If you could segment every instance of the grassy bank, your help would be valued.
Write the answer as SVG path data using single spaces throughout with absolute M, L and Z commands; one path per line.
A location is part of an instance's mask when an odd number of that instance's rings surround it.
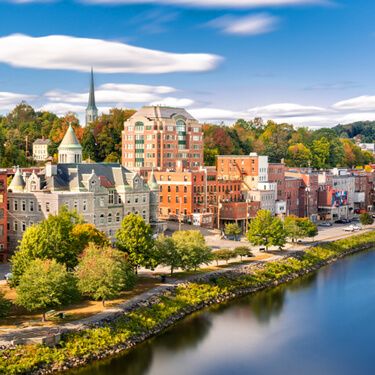
M 313 271 L 330 262 L 351 252 L 358 251 L 375 246 L 375 231 L 355 236 L 309 249 L 300 255 L 275 262 L 271 262 L 250 273 L 234 273 L 223 276 L 213 276 L 202 282 L 183 284 L 144 305 L 137 308 L 115 321 L 99 327 L 87 329 L 83 331 L 65 335 L 57 348 L 52 348 L 36 345 L 22 346 L 2 351 L 0 359 L 0 374 L 47 373 L 85 364 L 89 361 L 116 353 L 129 348 L 159 332 L 190 313 L 211 304 L 230 299 L 242 294 L 251 292 L 284 282 Z

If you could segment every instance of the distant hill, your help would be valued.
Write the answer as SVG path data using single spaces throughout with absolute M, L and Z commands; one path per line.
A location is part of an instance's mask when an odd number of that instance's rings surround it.
M 371 143 L 375 141 L 375 121 L 360 121 L 352 123 L 343 125 L 338 125 L 332 128 L 337 134 L 341 138 L 353 138 L 359 135 L 361 136 L 361 142 L 366 143 Z

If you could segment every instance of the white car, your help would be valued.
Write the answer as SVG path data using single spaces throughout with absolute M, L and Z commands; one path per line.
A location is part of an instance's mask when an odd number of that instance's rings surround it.
M 360 227 L 356 225 L 351 225 L 342 229 L 345 231 L 350 232 L 358 231 L 361 230 L 361 227 Z

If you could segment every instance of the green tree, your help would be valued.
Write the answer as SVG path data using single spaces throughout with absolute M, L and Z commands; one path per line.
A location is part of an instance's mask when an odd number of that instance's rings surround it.
M 141 216 L 133 214 L 129 214 L 122 220 L 121 227 L 116 233 L 116 240 L 117 238 L 116 246 L 122 251 L 128 254 L 129 260 L 137 272 L 138 268 L 142 266 L 149 268 L 154 268 L 157 264 L 157 260 L 153 250 L 154 250 L 154 242 L 152 236 L 152 229 L 150 225 L 146 223 Z
M 293 242 L 298 239 L 308 237 L 314 237 L 317 235 L 318 231 L 317 227 L 310 219 L 306 218 L 299 218 L 292 215 L 285 218 L 284 223 L 284 227 L 286 231 L 288 237 L 292 239 L 292 243 Z
M 219 261 L 220 260 L 224 260 L 228 265 L 228 261 L 233 258 L 235 257 L 235 253 L 232 250 L 224 248 L 218 250 L 212 251 L 212 258 L 217 262 L 217 266 Z
M 374 222 L 374 220 L 371 215 L 366 212 L 360 215 L 360 223 L 365 226 L 368 225 L 372 225 Z
M 186 270 L 196 269 L 203 264 L 209 264 L 212 258 L 211 255 L 211 249 L 206 246 L 205 240 L 203 235 L 198 231 L 193 230 L 191 231 L 177 231 L 173 233 L 172 238 L 175 244 L 177 250 L 181 256 L 181 267 Z
M 29 262 L 37 258 L 44 259 L 54 259 L 58 262 L 65 265 L 69 268 L 73 268 L 77 265 L 78 259 L 78 255 L 83 251 L 83 247 L 79 247 L 82 241 L 72 234 L 75 225 L 82 223 L 82 219 L 74 212 L 69 212 L 66 208 L 62 208 L 57 215 L 51 215 L 46 219 L 39 223 L 28 228 L 25 232 L 19 245 L 19 249 L 11 259 L 13 276 L 11 282 L 13 286 L 17 285 L 20 277 L 25 270 Z
M 75 240 L 79 249 L 85 249 L 89 243 L 93 243 L 99 246 L 105 246 L 110 244 L 110 240 L 108 238 L 105 233 L 96 228 L 93 224 L 87 223 L 77 223 L 72 229 L 71 233 Z
M 236 239 L 241 233 L 241 229 L 237 223 L 228 223 L 226 224 L 225 225 L 224 232 L 226 236 L 235 236 Z
M 286 233 L 283 224 L 279 218 L 273 217 L 270 211 L 266 210 L 259 210 L 256 217 L 250 222 L 250 226 L 247 235 L 249 242 L 254 245 L 261 246 L 265 246 L 267 251 L 269 246 L 275 246 L 282 247 L 285 243 L 286 237 Z
M 86 295 L 96 300 L 101 300 L 104 306 L 106 301 L 118 297 L 122 291 L 132 288 L 135 282 L 135 277 L 132 266 L 128 263 L 126 254 L 109 246 L 103 247 L 90 243 L 88 247 L 84 250 L 77 267 L 76 274 L 78 281 L 78 288 L 82 295 Z
M 239 246 L 234 249 L 234 254 L 235 252 L 236 256 L 240 256 L 241 262 L 243 259 L 243 257 L 252 257 L 253 255 L 249 247 L 245 246 Z
M 309 166 L 312 160 L 312 154 L 309 148 L 304 145 L 305 144 L 300 143 L 289 146 L 287 153 L 287 164 L 290 166 L 301 167 L 305 167 Z
M 318 233 L 318 229 L 316 224 L 312 222 L 309 218 L 299 218 L 298 223 L 299 227 L 302 229 L 302 233 L 303 237 L 315 237 Z
M 158 263 L 164 266 L 170 267 L 170 274 L 173 275 L 174 270 L 182 266 L 182 259 L 181 254 L 175 245 L 174 241 L 171 237 L 167 237 L 162 235 L 156 239 L 155 244 L 155 250 Z
M 321 138 L 313 141 L 312 148 L 313 161 L 313 165 L 314 167 L 319 169 L 329 167 L 328 162 L 330 154 L 330 144 L 328 140 L 324 137 Z
M 76 281 L 72 273 L 68 272 L 65 266 L 56 262 L 56 260 L 48 260 L 34 259 L 29 265 L 22 276 L 16 290 L 17 295 L 16 300 L 16 304 L 25 308 L 29 311 L 42 311 L 43 317 L 43 321 L 45 321 L 45 314 L 48 309 L 55 308 L 64 304 L 68 304 L 76 299 L 78 295 L 76 285 Z
M 0 292 L 0 317 L 5 317 L 7 316 L 12 305 L 12 303 L 7 299 L 6 299 L 4 294 L 1 290 Z

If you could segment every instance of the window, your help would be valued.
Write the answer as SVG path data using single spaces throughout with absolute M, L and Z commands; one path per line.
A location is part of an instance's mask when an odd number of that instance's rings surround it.
M 87 210 L 87 200 L 83 200 L 83 202 L 82 206 L 83 212 L 86 212 Z
M 113 204 L 114 202 L 114 192 L 115 191 L 111 190 L 109 192 L 108 200 L 109 204 Z
M 22 231 L 23 233 L 26 229 L 26 223 L 24 222 L 23 221 L 21 225 L 22 227 Z
M 30 200 L 29 203 L 29 211 L 32 212 L 34 211 L 34 201 Z
M 46 212 L 50 212 L 50 203 L 48 202 L 47 201 L 45 205 L 46 209 Z
M 13 228 L 16 233 L 18 230 L 18 223 L 19 222 L 15 221 L 13 223 Z
M 105 206 L 104 199 L 102 196 L 99 201 L 99 203 L 100 207 L 104 207 Z
M 38 202 L 38 212 L 41 212 L 42 210 L 41 204 L 42 203 Z
M 118 211 L 116 214 L 116 222 L 120 222 L 120 214 Z
M 18 211 L 18 200 L 14 200 L 13 203 L 13 207 L 14 211 Z
M 108 223 L 112 223 L 112 215 L 113 214 L 109 213 L 107 219 Z
M 104 214 L 101 214 L 100 217 L 100 224 L 104 224 L 105 222 Z
M 75 199 L 73 207 L 75 211 L 76 210 L 77 212 L 78 208 L 78 201 L 76 200 Z

